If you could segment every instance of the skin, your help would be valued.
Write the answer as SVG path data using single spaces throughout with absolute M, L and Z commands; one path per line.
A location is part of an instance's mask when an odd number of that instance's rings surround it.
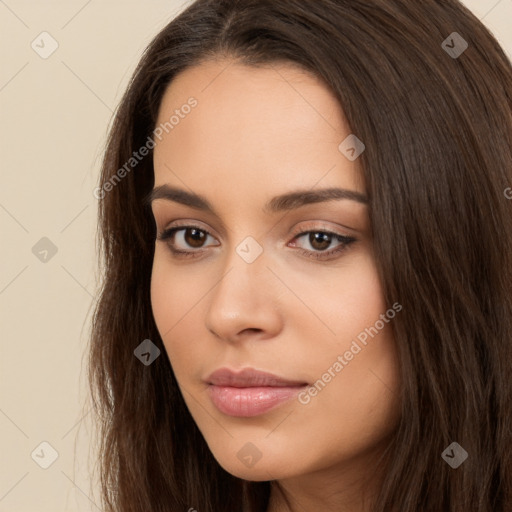
M 382 476 L 376 469 L 375 458 L 382 452 L 399 420 L 397 353 L 389 321 L 320 392 L 304 405 L 295 398 L 260 416 L 245 418 L 223 415 L 210 400 L 204 378 L 217 368 L 252 368 L 273 373 L 287 379 L 315 383 L 349 347 L 358 334 L 374 324 L 387 309 L 374 257 L 367 205 L 349 199 L 333 200 L 279 213 L 264 213 L 263 206 L 271 197 L 298 189 L 318 189 L 338 187 L 366 194 L 359 161 L 350 162 L 337 147 L 351 132 L 339 103 L 321 81 L 287 63 L 259 68 L 249 67 L 228 60 L 204 62 L 179 74 L 167 89 L 160 109 L 158 123 L 163 123 L 193 95 L 199 104 L 156 144 L 154 152 L 155 188 L 166 183 L 206 197 L 219 216 L 164 199 L 153 200 L 152 207 L 158 233 L 180 222 L 208 230 L 212 235 L 195 244 L 189 230 L 176 233 L 174 241 L 176 249 L 204 252 L 197 258 L 174 257 L 168 241 L 156 241 L 151 287 L 152 311 L 186 404 L 218 463 L 229 473 L 253 481 L 274 480 L 268 512 L 333 510 L 367 511 Z M 322 244 L 308 242 L 307 231 L 331 231 L 357 240 L 324 261 L 299 252 L 322 253 Z M 256 239 L 263 251 L 256 260 L 248 264 L 235 250 L 248 235 Z M 236 455 L 247 442 L 254 444 L 262 455 L 259 461 L 249 468 Z M 341 247 L 335 236 L 326 251 Z

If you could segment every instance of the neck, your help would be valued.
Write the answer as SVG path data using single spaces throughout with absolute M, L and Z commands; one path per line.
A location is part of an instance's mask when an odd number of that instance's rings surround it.
M 371 462 L 366 456 L 362 458 L 304 475 L 284 479 L 272 482 L 269 505 L 266 512 L 317 512 L 321 510 L 325 512 L 370 512 L 373 506 L 383 478 L 382 466 L 377 467 L 374 457 Z

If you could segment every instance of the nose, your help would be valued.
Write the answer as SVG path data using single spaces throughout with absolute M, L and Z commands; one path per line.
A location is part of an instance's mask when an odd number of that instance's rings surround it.
M 209 295 L 209 301 L 205 321 L 206 328 L 217 337 L 231 343 L 241 341 L 246 338 L 263 340 L 276 336 L 282 328 L 281 308 L 278 303 L 278 299 L 282 292 L 282 285 L 272 272 L 267 267 L 268 262 L 264 251 L 253 263 L 248 263 L 241 258 L 234 249 L 224 267 L 222 277 Z

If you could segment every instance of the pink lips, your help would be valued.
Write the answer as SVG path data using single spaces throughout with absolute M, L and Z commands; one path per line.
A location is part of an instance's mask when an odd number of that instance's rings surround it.
M 262 414 L 268 411 L 297 395 L 299 391 L 308 384 L 304 382 L 287 380 L 272 374 L 248 368 L 239 372 L 235 372 L 226 368 L 222 368 L 212 373 L 206 380 L 210 397 L 219 411 L 227 415 L 241 417 L 250 417 Z

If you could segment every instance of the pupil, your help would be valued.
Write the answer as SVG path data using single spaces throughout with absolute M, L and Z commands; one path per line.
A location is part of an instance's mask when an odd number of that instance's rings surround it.
M 205 237 L 205 233 L 197 229 L 193 228 L 187 230 L 185 236 L 186 241 L 190 246 L 195 247 L 201 247 L 202 243 L 203 242 Z
M 324 250 L 328 248 L 330 244 L 331 240 L 331 236 L 326 233 L 315 232 L 317 233 L 310 233 L 310 242 L 312 246 L 318 250 Z

